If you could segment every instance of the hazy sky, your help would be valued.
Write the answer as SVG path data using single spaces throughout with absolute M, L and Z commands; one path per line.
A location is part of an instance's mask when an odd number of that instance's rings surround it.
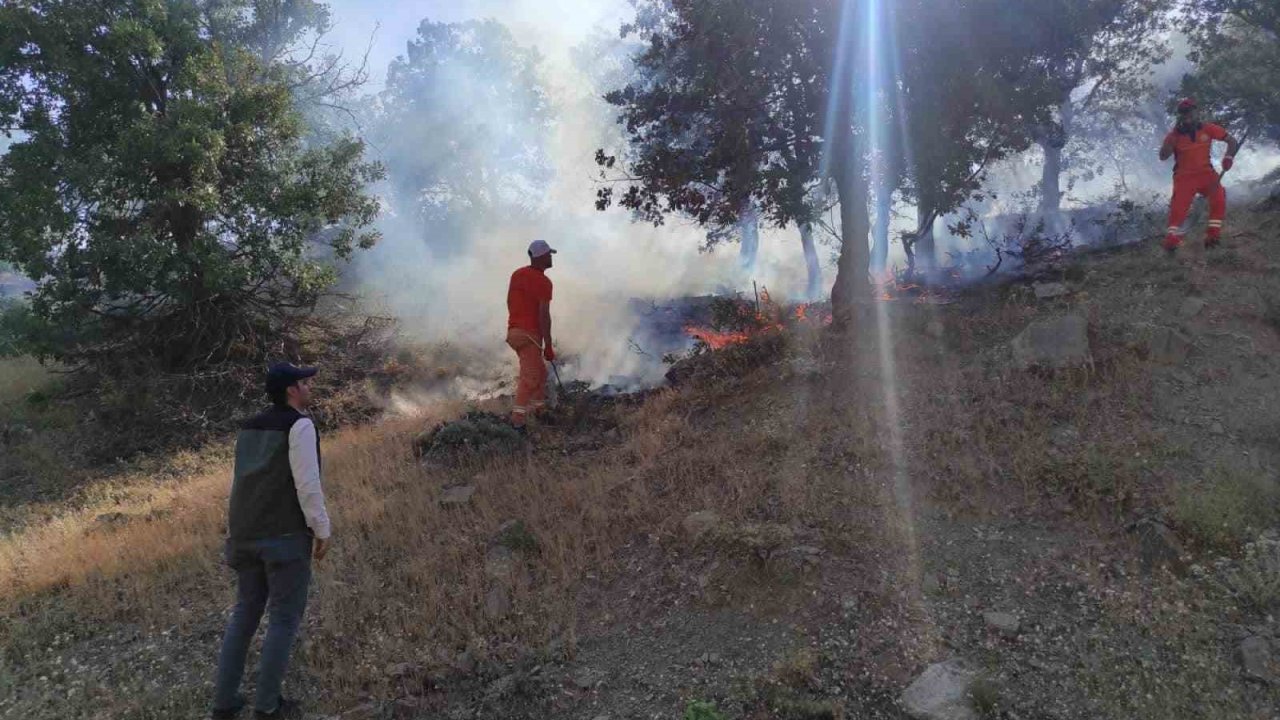
M 624 0 L 331 0 L 334 28 L 330 38 L 350 56 L 357 57 L 373 42 L 369 57 L 372 84 L 377 88 L 383 82 L 387 66 L 397 55 L 403 54 L 407 41 L 415 36 L 422 19 L 450 22 L 472 19 L 495 18 L 506 24 L 523 44 L 538 45 L 551 62 L 558 62 L 561 54 L 599 24 L 614 29 L 630 9 Z

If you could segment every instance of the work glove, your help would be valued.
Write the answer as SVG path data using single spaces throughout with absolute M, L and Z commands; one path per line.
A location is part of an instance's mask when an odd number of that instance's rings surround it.
M 1224 173 L 1232 169 L 1234 162 L 1234 158 L 1231 156 L 1225 156 L 1222 161 L 1222 169 Z
M 544 359 L 548 362 L 554 362 L 556 358 L 555 353 L 550 343 L 547 343 L 544 348 L 543 353 Z

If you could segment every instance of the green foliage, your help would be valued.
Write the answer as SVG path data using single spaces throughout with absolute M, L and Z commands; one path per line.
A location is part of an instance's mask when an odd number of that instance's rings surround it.
M 124 358 L 178 370 L 232 359 L 253 360 L 280 349 L 281 335 L 310 310 L 336 276 L 329 259 L 341 260 L 376 241 L 376 234 L 365 230 L 377 214 L 378 204 L 363 190 L 382 170 L 362 160 L 363 143 L 348 136 L 326 145 L 307 145 L 297 99 L 324 70 L 290 60 L 291 51 L 327 26 L 325 6 L 310 1 L 184 0 L 161 3 L 144 0 L 21 0 L 0 6 L 0 126 L 19 129 L 23 135 L 0 160 L 0 256 L 39 284 L 30 308 L 43 327 L 45 354 L 68 362 L 100 365 Z
M 31 353 L 34 348 L 32 338 L 37 326 L 27 303 L 17 300 L 0 298 L 0 357 L 14 357 Z
M 1201 483 L 1181 488 L 1175 498 L 1172 516 L 1173 522 L 1203 548 L 1221 552 L 1236 552 L 1264 530 L 1280 525 L 1280 492 L 1274 479 L 1237 461 L 1220 463 L 1212 468 Z
M 976 679 L 970 689 L 970 700 L 973 708 L 980 718 L 997 718 L 1001 704 L 1001 690 L 998 684 L 986 675 L 982 675 Z
M 472 410 L 461 419 L 442 424 L 419 438 L 417 442 L 417 453 L 424 457 L 440 457 L 474 453 L 508 452 L 517 450 L 523 446 L 523 439 L 505 418 L 491 413 Z
M 1259 616 L 1270 616 L 1280 609 L 1280 539 L 1273 531 L 1245 545 L 1243 556 L 1238 561 L 1226 563 L 1221 574 L 1221 586 L 1245 608 Z
M 682 716 L 683 720 L 728 720 L 726 715 L 717 709 L 714 703 L 694 700 L 688 703 Z
M 1196 97 L 1206 116 L 1229 127 L 1240 138 L 1259 137 L 1280 142 L 1280 96 L 1275 91 L 1280 85 L 1280 10 L 1272 3 L 1261 3 L 1250 0 L 1200 0 L 1192 4 L 1194 59 L 1198 62 L 1194 72 L 1184 79 L 1182 93 Z

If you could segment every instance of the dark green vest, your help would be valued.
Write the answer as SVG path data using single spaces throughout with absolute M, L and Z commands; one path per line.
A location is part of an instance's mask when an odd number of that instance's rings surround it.
M 266 410 L 243 425 L 236 442 L 234 475 L 229 504 L 228 525 L 230 539 L 238 541 L 251 540 L 310 532 L 298 500 L 289 458 L 289 433 L 294 424 L 305 416 L 290 407 Z M 320 445 L 317 431 L 317 454 Z

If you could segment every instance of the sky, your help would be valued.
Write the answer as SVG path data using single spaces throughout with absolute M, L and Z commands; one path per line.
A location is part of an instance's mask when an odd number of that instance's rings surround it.
M 364 0 L 330 0 L 334 28 L 329 37 L 351 57 L 358 57 L 369 47 L 370 84 L 376 88 L 384 82 L 386 69 L 391 60 L 402 53 L 424 18 L 441 23 L 490 18 L 501 20 L 524 43 L 538 46 L 552 63 L 564 62 L 567 49 L 585 37 L 594 27 L 603 26 L 615 29 L 626 16 L 629 8 L 625 0 L 434 0 L 427 1 Z

